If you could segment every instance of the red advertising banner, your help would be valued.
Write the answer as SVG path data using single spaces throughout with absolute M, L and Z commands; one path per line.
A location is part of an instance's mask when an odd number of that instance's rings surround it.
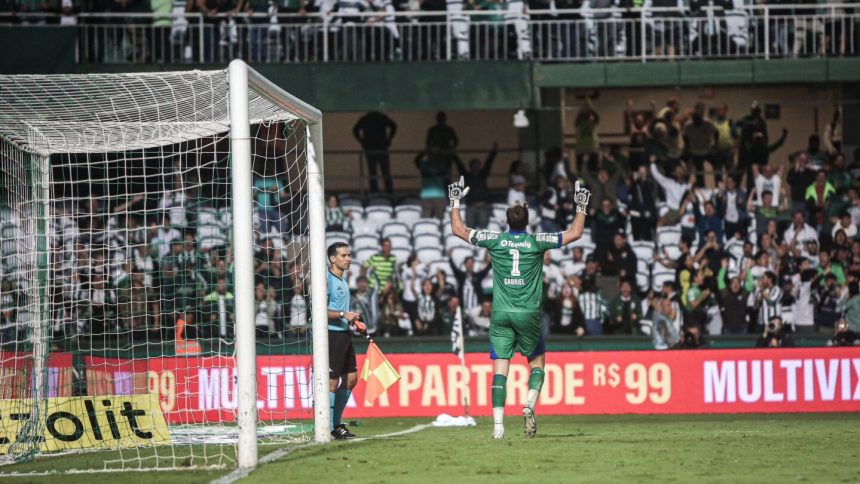
M 559 352 L 547 354 L 546 378 L 538 404 L 541 415 L 602 414 L 799 412 L 860 411 L 860 348 L 799 348 L 791 349 L 583 352 Z M 344 416 L 348 418 L 411 416 L 434 417 L 440 413 L 463 414 L 463 379 L 467 379 L 471 415 L 490 415 L 490 386 L 493 374 L 492 363 L 486 354 L 467 353 L 465 370 L 453 354 L 387 354 L 402 379 L 373 404 L 364 402 L 364 383 L 359 382 Z M 235 418 L 235 376 L 233 358 L 208 357 L 204 358 L 162 358 L 145 360 L 147 385 L 107 385 L 103 387 L 158 394 L 168 423 L 231 421 Z M 312 405 L 310 356 L 260 356 L 257 360 L 258 409 L 263 420 L 310 418 Z M 508 378 L 508 413 L 517 415 L 526 399 L 529 370 L 524 359 L 517 357 L 512 363 Z M 132 363 L 93 358 L 92 363 L 99 368 L 113 368 L 121 373 L 140 370 Z M 359 370 L 364 358 L 359 356 Z
M 35 362 L 32 353 L 14 352 L 6 352 L 0 351 L 0 399 L 17 399 L 30 397 L 32 388 L 36 382 L 33 372 Z M 44 376 L 48 391 L 48 397 L 71 397 L 73 377 L 71 353 L 51 353 L 48 358 L 46 370 Z

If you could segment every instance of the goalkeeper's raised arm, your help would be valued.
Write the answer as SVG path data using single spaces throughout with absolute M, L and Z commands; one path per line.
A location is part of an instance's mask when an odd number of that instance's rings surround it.
M 587 209 L 591 194 L 589 190 L 581 186 L 579 180 L 575 184 L 574 200 L 577 206 L 575 218 L 569 228 L 561 233 L 562 237 L 561 245 L 566 245 L 580 239 L 584 230 Z M 471 244 L 470 237 L 472 229 L 466 226 L 461 216 L 459 208 L 461 199 L 465 198 L 469 191 L 469 187 L 465 187 L 463 178 L 461 175 L 460 180 L 449 185 L 449 198 L 451 202 L 451 224 L 453 234 L 465 241 Z

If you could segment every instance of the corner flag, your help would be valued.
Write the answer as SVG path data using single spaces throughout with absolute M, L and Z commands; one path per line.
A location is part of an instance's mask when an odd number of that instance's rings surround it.
M 390 387 L 400 379 L 400 376 L 375 343 L 371 340 L 367 350 L 367 354 L 361 374 L 361 379 L 365 381 L 367 385 L 365 393 L 365 402 L 369 403 L 374 401 Z

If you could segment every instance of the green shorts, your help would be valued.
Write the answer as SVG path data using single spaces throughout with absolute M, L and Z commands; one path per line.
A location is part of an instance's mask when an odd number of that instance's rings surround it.
M 528 358 L 533 358 L 543 353 L 543 346 L 542 331 L 539 312 L 522 312 L 492 311 L 491 322 L 489 331 L 492 359 L 511 359 L 518 350 L 522 355 Z

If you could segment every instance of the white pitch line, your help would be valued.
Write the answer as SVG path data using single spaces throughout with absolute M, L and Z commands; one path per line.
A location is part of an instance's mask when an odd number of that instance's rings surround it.
M 432 426 L 432 424 L 420 424 L 404 430 L 386 434 L 352 439 L 345 441 L 345 443 L 353 442 L 360 442 L 398 436 L 418 432 Z M 259 459 L 258 465 L 261 465 L 273 462 L 282 458 L 297 450 L 318 445 L 316 442 L 295 447 L 280 449 L 266 455 Z M 237 469 L 222 477 L 212 481 L 210 484 L 231 484 L 248 476 L 254 469 Z

